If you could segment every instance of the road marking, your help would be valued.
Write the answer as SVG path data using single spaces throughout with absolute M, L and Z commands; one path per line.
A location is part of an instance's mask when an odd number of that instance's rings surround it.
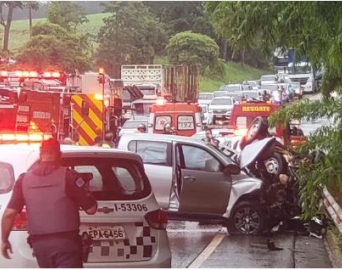
M 221 242 L 222 241 L 226 234 L 225 232 L 221 230 L 212 240 L 209 244 L 202 252 L 188 267 L 189 268 L 199 268 L 208 258 L 215 250 L 217 247 Z

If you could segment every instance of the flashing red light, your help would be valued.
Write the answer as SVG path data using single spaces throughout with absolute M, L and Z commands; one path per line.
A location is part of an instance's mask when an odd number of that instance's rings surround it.
M 29 77 L 38 77 L 38 72 L 34 71 L 30 71 L 29 73 Z
M 44 72 L 43 75 L 43 77 L 52 77 L 52 76 L 51 72 Z
M 51 75 L 51 77 L 55 78 L 59 78 L 60 76 L 60 72 L 52 72 Z
M 3 77 L 7 77 L 8 76 L 8 72 L 6 71 L 0 71 L 0 76 Z
M 102 75 L 104 74 L 104 69 L 103 68 L 99 68 L 99 72 L 98 73 Z
M 23 75 L 23 72 L 21 71 L 15 71 L 15 76 L 20 77 L 24 76 Z
M 23 71 L 22 74 L 23 77 L 29 77 L 29 72 L 27 71 Z

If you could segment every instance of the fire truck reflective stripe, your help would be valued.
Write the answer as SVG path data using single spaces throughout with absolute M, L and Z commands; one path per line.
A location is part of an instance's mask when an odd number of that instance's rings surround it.
M 79 114 L 82 119 L 81 126 L 85 122 L 94 133 L 96 133 L 96 131 L 100 129 L 101 131 L 102 122 L 98 117 L 93 114 L 95 113 L 91 113 L 91 108 L 89 111 L 89 116 L 83 117 Z M 75 111 L 79 112 L 77 113 L 81 112 L 82 109 L 80 103 L 79 105 L 79 100 L 75 100 L 74 107 Z M 82 98 L 80 102 L 82 103 Z
M 94 143 L 95 134 L 89 126 L 88 127 L 87 129 L 86 124 L 85 122 L 84 122 L 82 117 L 74 110 L 73 115 L 73 122 L 75 129 L 76 127 L 80 138 L 79 140 L 79 144 L 82 145 L 93 145 Z M 89 133 L 93 133 L 94 134 L 89 134 Z
M 90 113 L 94 113 L 94 115 L 96 115 L 99 120 L 99 122 L 103 122 L 101 120 L 103 117 L 102 100 L 100 100 L 90 99 L 89 96 L 85 95 L 83 95 L 82 98 L 89 103 L 90 109 Z M 91 115 L 88 116 L 92 117 Z
M 79 132 L 80 139 L 79 141 L 80 145 L 94 145 L 94 140 L 97 135 L 102 132 L 102 116 L 101 107 L 102 101 L 94 100 L 83 94 L 79 95 L 74 95 L 72 98 L 74 106 L 73 107 L 73 125 L 75 129 L 76 127 L 78 134 Z M 82 101 L 87 101 L 89 105 L 89 112 L 88 116 L 83 117 L 82 112 Z

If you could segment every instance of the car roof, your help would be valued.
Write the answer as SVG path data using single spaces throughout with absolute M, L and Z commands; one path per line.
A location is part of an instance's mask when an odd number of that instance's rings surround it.
M 212 95 L 214 93 L 212 92 L 200 92 L 199 94 Z
M 216 99 L 233 99 L 233 97 L 228 95 L 226 96 L 214 97 L 213 100 Z
M 192 144 L 196 144 L 205 145 L 205 142 L 199 141 L 194 140 L 193 138 L 189 137 L 175 135 L 161 134 L 145 134 L 147 133 L 142 134 L 136 133 L 132 133 L 134 134 L 124 134 L 121 139 L 128 138 L 143 140 L 152 141 L 171 142 L 173 141 L 178 142 L 188 142 Z M 120 141 L 119 144 L 120 146 Z
M 93 146 L 87 146 L 65 145 L 61 145 L 61 151 L 63 156 L 80 156 L 84 155 L 89 156 L 106 157 L 119 158 L 123 158 L 137 161 L 141 162 L 140 156 L 134 153 L 125 150 L 111 149 Z M 0 153 L 13 152 L 20 152 L 25 153 L 28 155 L 33 152 L 39 152 L 39 144 L 32 145 L 16 144 L 8 144 L 4 145 L 0 145 Z

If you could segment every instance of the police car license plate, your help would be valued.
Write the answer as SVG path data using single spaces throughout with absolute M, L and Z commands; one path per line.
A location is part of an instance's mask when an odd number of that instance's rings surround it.
M 91 236 L 92 240 L 121 240 L 126 238 L 124 228 L 121 226 L 114 226 L 110 228 L 99 228 L 93 229 L 95 228 L 89 228 L 88 230 L 88 234 Z

